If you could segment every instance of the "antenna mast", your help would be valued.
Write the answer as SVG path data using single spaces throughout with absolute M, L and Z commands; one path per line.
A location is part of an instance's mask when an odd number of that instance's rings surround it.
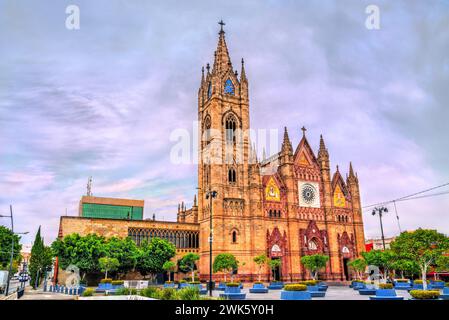
M 88 179 L 87 188 L 87 196 L 92 196 L 92 177 L 91 175 Z

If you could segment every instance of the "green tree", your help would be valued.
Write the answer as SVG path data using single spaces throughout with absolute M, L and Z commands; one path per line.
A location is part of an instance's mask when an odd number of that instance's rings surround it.
M 420 272 L 419 267 L 416 262 L 409 259 L 406 259 L 398 257 L 397 258 L 392 264 L 392 267 L 395 271 L 400 272 L 401 278 L 405 278 L 405 274 L 407 274 L 411 276 Z
M 330 259 L 327 255 L 315 254 L 313 255 L 308 255 L 301 257 L 301 262 L 304 266 L 307 270 L 308 269 L 312 276 L 312 279 L 315 280 L 317 279 L 318 273 L 321 269 L 325 268 L 328 260 Z
M 391 250 L 372 250 L 368 252 L 362 252 L 362 257 L 364 258 L 368 265 L 373 265 L 379 267 L 381 275 L 384 280 L 388 275 L 390 270 L 392 270 L 394 262 L 397 258 L 396 254 Z
M 111 258 L 115 258 L 119 261 L 119 266 L 117 270 L 120 273 L 125 274 L 129 271 L 134 271 L 135 267 L 136 269 L 137 260 L 139 256 L 139 252 L 135 242 L 129 237 L 124 238 L 112 237 L 108 239 L 107 238 L 105 246 L 106 256 Z
M 34 289 L 40 284 L 42 278 L 46 271 L 52 264 L 52 252 L 50 248 L 44 245 L 44 240 L 41 236 L 41 230 L 40 225 L 36 234 L 31 251 L 31 254 L 29 266 L 29 270 L 31 278 L 31 283 Z
M 227 276 L 226 278 L 227 273 L 229 273 L 231 277 L 231 281 L 233 281 L 233 277 L 234 269 L 235 271 L 238 267 L 238 262 L 235 256 L 229 253 L 221 253 L 216 256 L 213 263 L 213 271 L 214 273 L 219 272 L 223 272 L 224 274 L 224 279 L 225 283 L 227 280 Z
M 365 272 L 367 265 L 367 261 L 361 258 L 357 258 L 348 262 L 347 265 L 356 272 L 357 278 L 361 280 L 363 277 L 363 273 Z
M 259 283 L 261 280 L 262 268 L 266 265 L 268 261 L 268 257 L 264 254 L 262 254 L 260 255 L 255 257 L 253 260 L 256 264 L 258 267 L 258 277 Z
M 82 274 L 83 279 L 86 273 L 96 272 L 100 272 L 99 259 L 107 255 L 106 239 L 95 234 L 90 234 L 83 237 L 75 233 L 74 234 L 68 235 L 62 239 L 58 239 L 52 243 L 53 254 L 58 257 L 59 264 L 60 268 L 65 269 L 71 265 L 77 266 Z
M 11 254 L 11 247 L 12 239 L 14 239 L 13 252 L 13 266 L 21 262 L 21 256 L 20 252 L 23 246 L 20 243 L 20 236 L 12 233 L 11 230 L 3 226 L 0 226 L 0 265 L 1 269 L 9 269 L 10 260 Z
M 163 269 L 168 273 L 168 278 L 170 282 L 171 280 L 171 272 L 175 271 L 176 267 L 176 264 L 172 261 L 166 261 L 163 265 Z
M 280 259 L 270 259 L 268 263 L 269 266 L 271 270 L 273 277 L 276 269 L 281 267 L 282 263 Z
M 103 257 L 99 259 L 99 266 L 101 271 L 105 273 L 105 279 L 107 279 L 109 270 L 110 271 L 115 271 L 119 268 L 120 264 L 117 258 Z
M 412 260 L 416 262 L 420 268 L 422 281 L 423 281 L 423 289 L 427 290 L 426 274 L 428 269 L 432 264 L 436 264 L 441 257 L 449 248 L 449 239 L 443 234 L 439 233 L 435 230 L 418 229 L 412 232 L 402 232 L 391 244 L 392 250 L 400 257 Z
M 164 263 L 174 257 L 176 252 L 176 248 L 175 245 L 168 241 L 158 238 L 152 238 L 150 242 L 145 241 L 140 245 L 136 268 L 144 277 L 149 274 L 153 277 L 153 280 L 157 274 L 164 271 L 163 267 Z
M 196 263 L 200 258 L 198 254 L 192 253 L 188 253 L 181 259 L 180 264 L 182 267 L 182 269 L 187 270 L 192 273 L 191 274 L 192 278 L 192 282 L 193 282 L 195 277 L 194 271 L 196 268 Z

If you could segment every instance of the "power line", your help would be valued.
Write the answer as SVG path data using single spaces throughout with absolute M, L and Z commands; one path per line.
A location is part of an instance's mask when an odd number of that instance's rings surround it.
M 405 196 L 395 199 L 370 205 L 366 206 L 365 206 L 361 209 L 364 209 L 372 207 L 384 205 L 400 201 L 410 200 L 417 199 L 434 196 L 445 194 L 449 192 L 433 194 L 425 196 L 418 197 L 414 197 L 416 196 L 433 190 L 447 186 L 449 186 L 449 182 L 444 184 L 434 187 L 418 192 Z

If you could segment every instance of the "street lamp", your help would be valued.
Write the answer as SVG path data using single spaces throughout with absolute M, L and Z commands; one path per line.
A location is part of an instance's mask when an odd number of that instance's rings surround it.
M 372 214 L 373 216 L 377 214 L 379 215 L 381 231 L 381 234 L 383 246 L 384 251 L 386 249 L 385 244 L 384 234 L 383 229 L 382 219 L 383 213 L 387 213 L 388 211 L 389 210 L 385 207 L 381 207 L 377 208 L 377 207 L 373 209 Z
M 213 191 L 209 190 L 206 194 L 206 199 L 209 199 L 210 203 L 210 226 L 209 245 L 209 256 L 210 260 L 209 267 L 209 294 L 212 298 L 212 245 L 213 239 L 212 212 L 213 214 L 212 207 L 212 202 L 213 198 L 216 198 L 218 194 L 216 191 Z
M 12 270 L 12 266 L 14 253 L 14 235 L 17 234 L 17 235 L 22 234 L 26 234 L 29 232 L 18 233 L 14 233 L 13 213 L 12 209 L 12 205 L 10 205 L 10 215 L 0 215 L 0 217 L 9 217 L 11 220 L 11 230 L 12 236 L 11 247 L 11 251 L 9 269 L 8 273 L 7 284 L 5 294 L 5 296 L 7 296 L 9 291 L 10 282 Z

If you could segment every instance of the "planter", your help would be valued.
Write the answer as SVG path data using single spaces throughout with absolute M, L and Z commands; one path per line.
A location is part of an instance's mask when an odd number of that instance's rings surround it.
M 441 290 L 445 288 L 445 283 L 441 281 L 436 282 L 432 282 L 432 280 L 428 286 L 429 288 L 427 289 L 434 290 Z
M 241 289 L 240 286 L 234 287 L 232 287 L 226 286 L 225 291 L 225 293 L 241 293 Z
M 376 290 L 376 295 L 374 296 L 369 296 L 370 300 L 402 300 L 405 298 L 404 297 L 396 295 L 396 291 L 393 289 L 380 289 Z
M 319 291 L 323 291 L 326 292 L 328 288 L 328 285 L 324 282 L 319 282 L 318 285 L 318 289 Z
M 412 288 L 412 286 L 410 282 L 394 282 L 394 288 L 397 290 L 408 290 Z
M 325 297 L 326 292 L 324 291 L 319 291 L 319 287 L 317 286 L 307 286 L 307 291 L 310 292 L 312 298 L 313 297 Z
M 176 284 L 175 286 L 175 283 L 164 283 L 163 287 L 166 288 L 175 288 Z
M 306 291 L 288 291 L 282 290 L 281 293 L 281 300 L 311 300 L 312 297 L 311 296 L 310 292 Z
M 280 290 L 284 287 L 284 283 L 282 282 L 273 282 L 269 284 L 268 289 L 275 290 Z
M 219 283 L 218 287 L 215 289 L 222 291 L 224 291 L 226 287 L 226 284 L 224 283 Z
M 366 288 L 366 284 L 362 282 L 355 282 L 353 286 L 353 289 L 356 290 L 364 289 Z
M 371 296 L 376 295 L 376 291 L 377 291 L 376 287 L 373 285 L 366 285 L 365 288 L 361 289 L 358 290 L 360 295 L 369 295 Z
M 190 286 L 190 284 L 186 283 L 179 283 L 178 288 L 180 289 Z
M 255 283 L 252 288 L 249 289 L 249 292 L 252 293 L 268 293 L 268 288 L 266 288 L 263 284 L 259 283 Z

